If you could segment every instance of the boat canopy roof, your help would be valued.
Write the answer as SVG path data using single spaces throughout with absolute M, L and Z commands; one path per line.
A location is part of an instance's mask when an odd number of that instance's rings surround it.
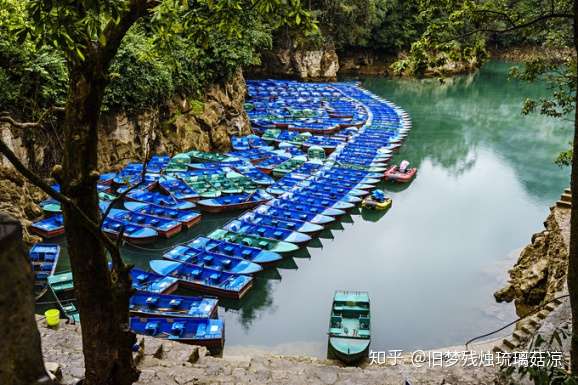
M 367 292 L 355 291 L 337 291 L 334 297 L 334 301 L 345 302 L 362 302 L 369 303 L 369 295 Z

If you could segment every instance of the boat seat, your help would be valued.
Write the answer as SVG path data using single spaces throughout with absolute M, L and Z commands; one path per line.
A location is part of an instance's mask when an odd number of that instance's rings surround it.
M 209 276 L 210 280 L 212 280 L 214 282 L 218 280 L 220 278 L 221 274 L 216 272 L 214 273 L 213 273 Z
M 180 307 L 182 303 L 182 300 L 179 298 L 174 298 L 176 299 L 171 299 L 169 303 L 169 307 L 175 309 Z
M 367 317 L 365 317 L 361 316 L 360 318 L 359 316 L 360 329 L 369 329 L 370 321 L 371 320 Z
M 278 230 L 276 232 L 275 230 L 273 234 L 275 238 L 280 238 L 283 234 L 283 232 L 282 232 Z
M 144 216 L 137 216 L 135 219 L 137 223 L 144 223 L 146 219 Z
M 160 223 L 160 220 L 156 219 L 153 219 L 150 221 L 151 225 L 156 226 Z
M 251 255 L 251 253 L 252 255 L 251 250 L 243 250 L 242 253 L 241 253 L 243 257 L 247 257 Z
M 369 338 L 370 337 L 370 333 L 369 330 L 364 329 L 360 329 L 357 331 L 357 335 L 360 337 L 365 337 Z
M 259 247 L 264 249 L 268 247 L 269 245 L 270 244 L 266 241 L 262 240 L 263 241 L 259 241 L 258 244 Z
M 336 328 L 340 329 L 342 326 L 342 317 L 340 316 L 335 316 L 335 315 L 331 317 L 331 328 Z
M 234 251 L 234 247 L 230 245 L 228 245 L 224 247 L 224 249 L 225 253 L 230 254 Z
M 148 277 L 147 274 L 142 273 L 144 274 L 139 274 L 136 278 L 137 281 L 142 282 L 146 281 Z
M 159 298 L 157 297 L 148 297 L 146 300 L 146 302 L 147 306 L 153 308 L 153 307 L 157 307 Z
M 203 262 L 204 260 L 205 264 L 210 266 L 212 264 L 213 260 L 213 256 L 209 255 L 207 255 L 203 257 Z
M 229 259 L 224 259 L 222 262 L 223 266 L 227 267 L 231 265 L 231 260 Z
M 183 334 L 185 330 L 185 323 L 183 322 L 174 322 L 171 327 L 171 334 L 176 337 L 181 337 Z
M 144 328 L 146 333 L 151 336 L 155 336 L 159 331 L 159 323 L 155 321 L 150 321 L 145 324 L 145 328 Z
M 198 327 L 195 334 L 196 334 L 196 336 L 202 337 L 206 335 L 206 324 L 202 323 L 198 325 Z

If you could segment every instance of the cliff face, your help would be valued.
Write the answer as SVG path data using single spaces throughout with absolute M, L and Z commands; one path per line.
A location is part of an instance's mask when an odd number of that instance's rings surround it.
M 323 81 L 335 81 L 339 70 L 339 60 L 337 54 L 333 48 L 323 48 L 316 50 L 305 50 L 289 48 L 274 51 L 269 51 L 262 53 L 261 65 L 253 67 L 249 70 L 251 74 L 258 77 L 262 76 L 285 77 L 296 78 L 300 80 Z
M 146 143 L 152 143 L 154 152 L 172 154 L 193 149 L 224 152 L 230 149 L 230 134 L 245 135 L 250 133 L 250 124 L 244 108 L 246 89 L 243 75 L 240 69 L 231 80 L 225 84 L 217 84 L 209 86 L 206 91 L 204 100 L 192 100 L 179 96 L 175 97 L 164 106 L 160 106 L 135 116 L 128 116 L 124 113 L 102 117 L 102 131 L 100 135 L 100 158 L 103 168 L 110 168 L 118 165 L 127 159 L 136 160 L 143 158 Z
M 141 161 L 145 155 L 145 145 L 150 142 L 154 154 L 172 154 L 193 149 L 224 152 L 230 149 L 230 134 L 250 134 L 250 122 L 244 110 L 246 90 L 243 74 L 240 69 L 226 84 L 215 84 L 207 87 L 203 100 L 194 100 L 183 97 L 176 97 L 161 106 L 157 106 L 137 115 L 117 114 L 104 114 L 101 118 L 99 137 L 99 159 L 102 170 L 118 169 L 130 161 Z M 0 135 L 25 165 L 44 176 L 48 176 L 50 169 L 56 164 L 61 162 L 62 152 L 62 135 L 57 127 L 49 127 L 45 130 L 33 130 L 23 131 L 7 126 L 0 125 Z M 0 156 L 0 211 L 6 212 L 22 221 L 25 229 L 30 222 L 42 215 L 37 203 L 44 198 L 42 193 L 28 183 L 14 170 L 6 159 Z M 24 236 L 26 242 L 38 241 L 37 237 L 32 237 L 26 232 Z
M 562 207 L 554 207 L 545 222 L 545 230 L 532 236 L 532 242 L 523 249 L 517 262 L 509 272 L 510 278 L 506 286 L 494 294 L 498 302 L 509 302 L 514 301 L 518 316 L 526 315 L 537 307 L 555 298 L 558 292 L 566 288 L 566 275 L 568 264 L 568 257 L 570 209 Z

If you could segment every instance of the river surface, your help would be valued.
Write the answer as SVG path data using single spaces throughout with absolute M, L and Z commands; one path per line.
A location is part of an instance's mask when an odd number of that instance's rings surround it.
M 363 87 L 390 100 L 410 113 L 414 128 L 395 160 L 408 159 L 419 169 L 417 178 L 408 186 L 388 184 L 382 186 L 393 199 L 393 207 L 385 214 L 369 214 L 356 211 L 325 232 L 304 251 L 257 277 L 254 288 L 240 303 L 222 303 L 219 313 L 226 323 L 226 353 L 253 347 L 280 353 L 325 356 L 329 310 L 333 293 L 336 289 L 368 290 L 372 301 L 372 350 L 410 350 L 463 344 L 465 340 L 499 327 L 515 318 L 513 304 L 496 304 L 492 293 L 503 285 L 520 248 L 529 243 L 532 233 L 541 231 L 550 206 L 569 183 L 569 170 L 560 168 L 553 163 L 556 154 L 568 147 L 571 131 L 568 123 L 538 116 L 523 116 L 520 111 L 524 98 L 547 95 L 546 86 L 507 80 L 509 64 L 492 62 L 476 74 L 445 80 L 390 80 L 382 78 L 361 79 Z M 161 256 L 161 249 L 212 230 L 231 218 L 226 216 L 205 216 L 202 223 L 171 241 L 154 244 L 158 251 L 146 251 L 130 248 L 123 249 L 125 258 L 146 269 L 149 260 Z M 64 258 L 58 270 L 68 269 Z

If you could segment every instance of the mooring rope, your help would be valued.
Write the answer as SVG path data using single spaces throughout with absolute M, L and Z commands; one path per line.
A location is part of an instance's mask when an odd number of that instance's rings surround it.
M 484 338 L 501 331 L 511 326 L 524 319 L 541 311 L 544 307 L 553 302 L 570 296 L 567 294 L 557 297 L 556 297 L 549 301 L 541 305 L 524 316 L 520 317 L 517 319 L 509 323 L 498 329 L 482 335 L 473 338 L 467 341 L 465 344 L 466 349 L 468 349 L 468 345 L 473 342 L 482 338 Z

